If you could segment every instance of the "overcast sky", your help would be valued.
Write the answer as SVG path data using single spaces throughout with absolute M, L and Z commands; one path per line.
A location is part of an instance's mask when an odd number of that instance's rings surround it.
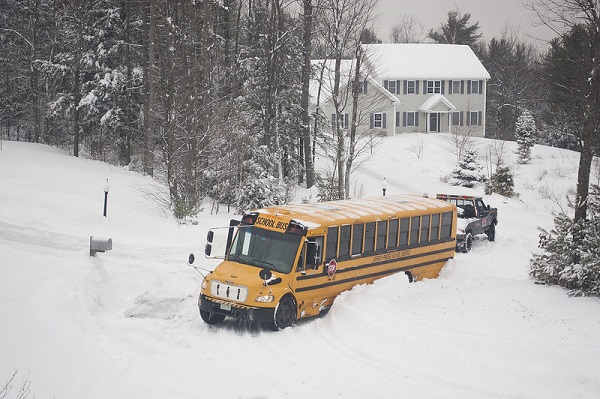
M 442 23 L 447 22 L 447 15 L 450 10 L 457 10 L 462 14 L 471 13 L 471 23 L 479 22 L 480 30 L 486 41 L 494 37 L 500 37 L 508 25 L 513 30 L 517 30 L 524 41 L 534 44 L 539 48 L 547 48 L 545 42 L 555 36 L 547 27 L 534 27 L 535 16 L 521 4 L 521 0 L 379 0 L 380 17 L 376 26 L 379 38 L 385 42 L 389 40 L 389 36 L 392 26 L 397 25 L 403 15 L 409 15 L 414 17 L 417 21 L 425 26 L 426 33 L 431 28 L 438 29 Z

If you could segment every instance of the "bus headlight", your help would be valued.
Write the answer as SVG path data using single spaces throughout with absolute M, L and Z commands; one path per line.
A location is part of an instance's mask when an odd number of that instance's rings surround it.
M 206 279 L 205 278 L 202 282 L 201 287 L 202 290 L 206 290 L 208 285 L 208 283 Z
M 262 295 L 255 298 L 255 300 L 256 302 L 267 303 L 273 302 L 274 298 L 274 296 L 272 295 Z

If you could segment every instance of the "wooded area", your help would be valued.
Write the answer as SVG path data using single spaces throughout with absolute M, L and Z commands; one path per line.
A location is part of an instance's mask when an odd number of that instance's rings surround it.
M 331 132 L 331 122 L 309 107 L 310 59 L 331 59 L 338 65 L 342 59 L 361 57 L 359 44 L 379 41 L 372 28 L 376 0 L 4 0 L 0 6 L 0 130 L 4 138 L 49 144 L 97 159 L 138 170 L 163 180 L 170 191 L 162 198 L 179 218 L 195 213 L 204 197 L 242 209 L 287 202 L 293 187 L 300 183 L 310 187 L 321 179 L 314 169 L 314 156 L 319 153 L 332 154 L 336 162 L 333 197 L 348 197 L 356 134 L 352 127 Z M 389 40 L 398 41 L 433 41 L 471 45 L 493 78 L 488 82 L 487 137 L 514 140 L 516 119 L 526 110 L 537 120 L 537 142 L 580 150 L 584 132 L 597 149 L 598 119 L 585 119 L 598 101 L 597 76 L 590 86 L 589 76 L 598 62 L 598 21 L 577 19 L 566 33 L 554 41 L 545 55 L 510 31 L 485 43 L 477 35 L 478 24 L 470 24 L 469 15 L 450 12 L 447 20 L 425 38 L 410 18 L 401 19 Z M 336 88 L 350 83 L 336 81 Z

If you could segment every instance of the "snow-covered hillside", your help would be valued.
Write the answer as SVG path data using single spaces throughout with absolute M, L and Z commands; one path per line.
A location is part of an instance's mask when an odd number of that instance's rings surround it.
M 600 301 L 596 298 L 570 298 L 562 288 L 536 285 L 527 277 L 530 254 L 537 250 L 538 226 L 552 227 L 552 212 L 566 205 L 565 194 L 575 187 L 578 153 L 535 145 L 530 165 L 516 165 L 515 143 L 504 145 L 506 162 L 514 171 L 518 199 L 484 195 L 486 202 L 499 209 L 499 222 L 495 243 L 479 236 L 469 254 L 459 254 L 446 265 L 438 279 L 409 284 L 399 274 L 342 294 L 328 314 L 279 332 L 245 329 L 231 320 L 211 328 L 198 317 L 199 274 L 185 263 L 190 252 L 202 253 L 207 227 L 226 225 L 233 215 L 200 213 L 197 224 L 179 224 L 149 199 L 148 193 L 160 190 L 150 178 L 96 161 L 75 158 L 54 148 L 28 143 L 3 142 L 0 158 L 0 390 L 17 370 L 9 398 L 15 397 L 24 380 L 29 382 L 30 397 L 45 398 L 368 398 L 598 398 L 600 391 Z M 382 178 L 386 176 L 388 193 L 483 193 L 483 188 L 460 189 L 444 183 L 457 162 L 448 135 L 407 135 L 386 139 L 353 175 L 353 196 L 380 196 Z M 90 235 L 113 238 L 113 250 L 89 257 Z M 480 155 L 499 148 L 499 142 L 476 139 Z M 108 217 L 102 217 L 103 185 L 109 178 Z M 218 261 L 198 260 L 209 269 Z

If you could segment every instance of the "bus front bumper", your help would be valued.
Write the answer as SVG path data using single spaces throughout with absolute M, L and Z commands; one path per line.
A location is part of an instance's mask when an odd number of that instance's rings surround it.
M 213 299 L 201 294 L 198 301 L 199 309 L 215 314 L 219 314 L 243 320 L 260 323 L 267 322 L 272 322 L 274 319 L 274 308 L 266 308 L 250 307 L 245 305 Z

